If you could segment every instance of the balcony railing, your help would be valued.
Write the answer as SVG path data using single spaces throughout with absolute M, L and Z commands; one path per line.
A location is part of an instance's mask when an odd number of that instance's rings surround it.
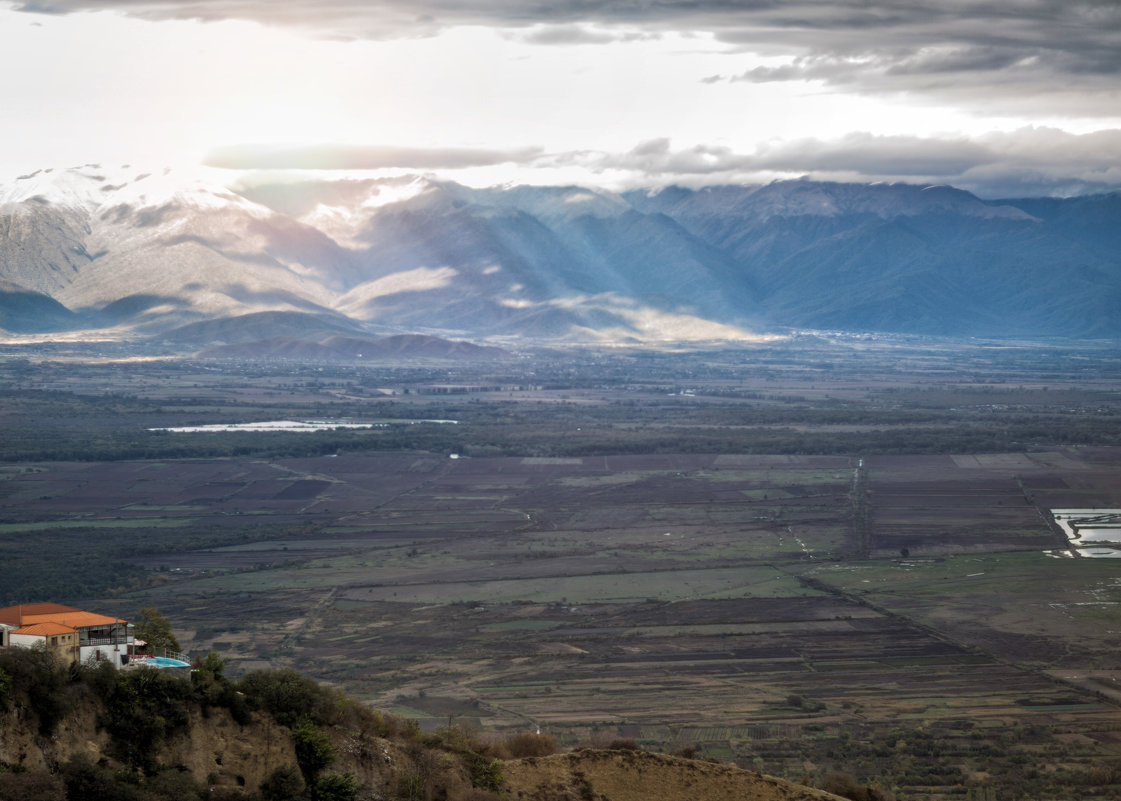
M 91 646 L 118 645 L 125 645 L 132 642 L 132 637 L 122 634 L 118 635 L 105 637 L 81 637 L 79 642 L 82 647 Z

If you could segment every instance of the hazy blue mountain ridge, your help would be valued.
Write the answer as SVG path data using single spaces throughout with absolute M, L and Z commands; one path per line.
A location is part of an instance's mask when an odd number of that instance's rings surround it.
M 64 306 L 45 294 L 33 291 L 5 279 L 0 279 L 0 329 L 28 333 L 41 333 L 66 330 L 75 327 L 78 322 L 75 315 Z
M 788 181 L 759 186 L 675 187 L 619 193 L 575 187 L 510 187 L 478 189 L 420 178 L 208 184 L 175 176 L 91 167 L 34 173 L 0 189 L 0 281 L 0 326 L 17 333 L 99 327 L 204 346 L 303 336 L 312 342 L 336 334 L 428 333 L 440 336 L 607 340 L 720 339 L 793 329 L 852 330 L 944 335 L 1113 337 L 1121 335 L 1121 195 L 986 201 L 952 187 Z

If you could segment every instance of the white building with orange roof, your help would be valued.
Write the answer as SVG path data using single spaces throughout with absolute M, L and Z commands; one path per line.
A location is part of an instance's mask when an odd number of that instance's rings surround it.
M 28 648 L 41 644 L 58 655 L 61 660 L 73 663 L 80 661 L 79 635 L 78 630 L 64 624 L 51 622 L 43 622 L 24 626 L 10 631 L 8 636 L 9 645 Z
M 18 647 L 30 647 L 42 643 L 46 648 L 57 651 L 61 657 L 69 661 L 111 661 L 117 668 L 128 662 L 129 647 L 134 639 L 133 627 L 126 620 L 93 613 L 55 603 L 37 603 L 0 608 L 0 643 Z

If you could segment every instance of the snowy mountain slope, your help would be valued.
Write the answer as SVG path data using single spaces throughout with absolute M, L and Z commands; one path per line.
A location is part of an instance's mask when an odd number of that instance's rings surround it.
M 95 166 L 31 173 L 0 189 L 0 277 L 15 287 L 3 290 L 23 309 L 40 308 L 51 326 L 130 326 L 139 334 L 158 334 L 190 324 L 206 325 L 207 344 L 297 335 L 301 326 L 323 333 L 324 320 L 346 332 L 430 332 L 445 336 L 663 340 L 748 337 L 757 332 L 795 327 L 970 335 L 1121 336 L 1121 196 L 988 202 L 954 188 L 785 181 L 772 184 L 614 193 L 578 187 L 506 187 L 478 189 L 417 177 L 386 179 L 196 181 L 171 172 Z M 62 304 L 48 312 L 43 296 Z

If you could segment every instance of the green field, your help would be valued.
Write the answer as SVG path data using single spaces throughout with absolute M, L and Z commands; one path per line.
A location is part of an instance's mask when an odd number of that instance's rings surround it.
M 0 535 L 25 532 L 59 531 L 81 529 L 137 529 L 170 528 L 193 525 L 196 521 L 190 519 L 139 518 L 141 519 L 117 519 L 61 520 L 20 523 L 0 523 Z

